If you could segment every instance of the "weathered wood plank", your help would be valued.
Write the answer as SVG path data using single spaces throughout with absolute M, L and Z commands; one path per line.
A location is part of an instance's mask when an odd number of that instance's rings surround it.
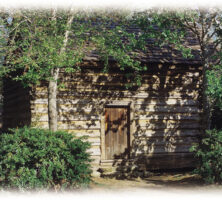
M 186 86 L 193 85 L 201 85 L 202 81 L 199 77 L 185 77 L 181 79 L 179 78 L 170 78 L 169 76 L 165 77 L 161 77 L 153 76 L 145 79 L 143 78 L 141 81 L 142 85 L 145 84 L 151 85 L 154 84 L 160 84 L 165 87 L 172 86 L 178 86 L 182 85 Z M 83 77 L 81 78 L 70 78 L 63 80 L 63 83 L 67 85 L 69 85 L 69 83 L 78 85 L 78 84 L 82 83 L 89 84 L 95 84 L 99 82 L 102 85 L 108 84 L 112 84 L 114 83 L 118 85 L 120 84 L 124 85 L 126 82 L 126 80 L 122 80 L 122 77 L 112 77 L 109 79 L 102 77 Z M 164 79 L 164 82 L 161 82 L 160 79 Z
M 94 146 L 88 150 L 86 151 L 89 153 L 94 156 L 100 156 L 101 155 L 101 151 L 99 146 Z
M 158 89 L 144 90 L 139 90 L 139 89 L 134 91 L 126 90 L 127 89 L 123 90 L 102 88 L 96 88 L 90 87 L 88 88 L 83 87 L 79 88 L 75 88 L 71 89 L 67 88 L 61 89 L 59 91 L 59 95 L 66 94 L 74 93 L 75 94 L 88 93 L 93 95 L 94 93 L 101 92 L 108 95 L 112 93 L 116 94 L 117 95 L 122 95 L 126 96 L 131 95 L 132 97 L 137 96 L 147 96 L 147 97 L 151 95 L 168 96 L 171 95 L 179 96 L 183 96 L 185 95 L 190 96 L 194 95 L 194 96 L 199 94 L 199 91 L 197 90 L 184 89 L 184 88 L 180 89 L 174 88 L 176 89 L 162 89 L 156 88 Z M 48 91 L 43 88 L 39 88 L 36 91 L 37 94 L 48 93 L 46 92 Z
M 184 114 L 167 113 L 163 114 L 161 113 L 159 114 L 155 114 L 139 115 L 135 117 L 135 120 L 194 120 L 198 121 L 201 119 L 200 115 L 195 113 L 187 115 L 186 113 Z M 64 113 L 59 113 L 58 120 L 59 121 L 75 121 L 94 120 L 99 120 L 101 116 L 97 115 L 90 115 L 80 116 L 71 114 L 68 112 Z M 37 113 L 35 116 L 33 113 L 32 117 L 32 121 L 48 121 L 48 114 L 46 113 Z
M 198 91 L 200 88 L 198 84 L 186 85 L 182 85 L 182 86 L 166 84 L 162 85 L 160 84 L 156 84 L 145 86 L 143 85 L 139 87 L 138 86 L 134 86 L 127 89 L 126 90 L 126 86 L 122 84 L 116 85 L 118 84 L 112 84 L 107 85 L 107 84 L 102 85 L 90 84 L 91 83 L 85 84 L 87 83 L 84 84 L 80 82 L 81 83 L 75 84 L 67 84 L 67 86 L 63 88 L 59 88 L 58 90 L 59 92 L 76 91 L 76 90 L 81 91 L 86 91 L 84 90 L 91 91 L 103 91 L 107 90 L 114 91 L 124 91 L 122 92 L 129 91 L 140 91 L 142 92 L 147 91 L 145 92 L 157 91 L 155 92 L 162 90 L 160 91 L 168 92 L 173 91 L 183 93 L 187 91 L 194 91 L 194 90 Z M 36 90 L 36 92 L 47 92 L 47 88 L 41 87 L 37 87 Z
M 191 93 L 190 95 L 180 94 L 171 94 L 167 93 L 163 94 L 159 93 L 147 93 L 133 94 L 131 91 L 131 94 L 129 94 L 121 92 L 113 92 L 109 91 L 105 92 L 103 91 L 99 91 L 101 92 L 69 92 L 71 93 L 65 92 L 60 92 L 58 95 L 58 99 L 70 99 L 70 100 L 78 98 L 95 98 L 99 99 L 103 98 L 107 100 L 112 100 L 126 98 L 130 98 L 136 100 L 136 99 L 140 99 L 146 101 L 148 101 L 148 99 L 165 99 L 165 100 L 169 99 L 173 99 L 184 100 L 184 99 L 191 100 L 197 100 L 199 96 L 199 93 Z M 47 94 L 46 93 L 36 92 L 35 94 L 35 98 L 47 98 Z
M 188 65 L 183 63 L 182 65 L 181 63 L 173 64 L 153 63 L 149 63 L 148 65 L 146 63 L 142 63 L 148 66 L 147 67 L 148 68 L 147 71 L 152 72 L 157 72 L 161 71 L 163 72 L 171 70 L 176 71 L 179 73 L 188 72 L 194 72 L 199 71 L 201 72 L 203 68 L 200 64 L 197 65 L 193 63 Z M 97 73 L 101 73 L 103 69 L 103 65 L 102 65 L 98 63 L 92 63 L 85 61 L 83 66 L 81 68 L 81 72 L 84 73 L 93 72 Z M 113 73 L 120 72 L 118 73 L 123 73 L 119 68 L 113 65 L 112 66 L 110 69 L 110 72 Z M 66 73 L 64 69 L 61 69 L 60 73 Z
M 169 121 L 161 123 L 162 122 L 150 123 L 146 120 L 142 120 L 138 122 L 136 125 L 137 128 L 141 128 L 141 130 L 148 129 L 158 130 L 159 129 L 188 129 L 188 128 L 192 129 L 201 128 L 201 124 L 196 122 L 177 122 Z
M 166 71 L 164 74 L 162 71 L 156 72 L 155 73 L 151 72 L 143 73 L 143 77 L 145 78 L 149 78 L 151 76 L 161 76 L 180 77 L 180 78 L 184 76 L 185 77 L 198 77 L 200 76 L 200 72 L 196 71 L 196 72 L 183 71 L 185 72 L 174 70 L 169 70 L 171 71 Z M 77 72 L 71 76 L 72 78 L 76 77 L 80 77 L 84 78 L 85 77 L 106 77 L 110 78 L 115 77 L 124 77 L 124 74 L 119 73 L 89 73 L 91 72 L 85 73 Z M 68 76 L 62 77 L 66 78 L 70 78 Z
M 141 130 L 137 132 L 137 135 L 147 137 L 161 137 L 178 136 L 182 136 L 180 137 L 185 136 L 183 137 L 188 136 L 193 136 L 197 137 L 197 136 L 201 135 L 201 130 L 193 128 L 194 129 L 180 129 L 182 130 L 178 129 L 173 130 L 171 129 L 165 129 L 160 131 L 150 130 Z
M 174 146 L 170 145 L 168 146 L 164 145 L 160 146 L 161 145 L 156 146 L 155 144 L 151 145 L 148 146 L 146 144 L 143 148 L 143 146 L 141 146 L 137 149 L 133 149 L 132 147 L 132 151 L 137 155 L 146 153 L 144 154 L 159 154 L 157 153 L 161 154 L 169 152 L 170 153 L 184 153 L 189 152 L 189 150 L 191 146 L 192 145 L 184 145 Z
M 151 112 L 158 112 L 175 113 L 201 113 L 202 111 L 202 110 L 195 106 L 158 106 L 158 107 L 154 105 L 147 106 L 135 105 L 136 112 L 139 114 Z
M 100 137 L 100 130 L 98 129 L 94 130 L 86 129 L 75 129 L 71 130 L 69 129 L 64 130 L 75 136 L 79 137 L 83 136 L 94 137 Z
M 133 99 L 131 98 L 124 98 L 116 100 L 114 99 L 97 99 L 93 98 L 91 99 L 87 98 L 75 99 L 69 99 L 65 98 L 63 99 L 59 99 L 57 100 L 58 104 L 70 104 L 74 106 L 77 104 L 77 105 L 88 104 L 108 104 L 110 103 L 124 105 L 128 104 L 128 103 L 133 101 Z M 168 99 L 161 98 L 158 98 L 154 99 L 145 99 L 147 100 L 141 99 L 136 99 L 134 102 L 135 105 L 148 105 L 146 104 L 153 105 L 188 105 L 192 106 L 197 105 L 200 103 L 196 100 L 188 99 L 172 99 L 174 98 Z M 46 98 L 38 98 L 34 100 L 33 99 L 32 104 L 48 104 L 48 99 Z
M 62 114 L 61 112 L 59 116 L 58 114 L 58 121 L 79 121 L 100 120 L 100 116 L 96 115 L 90 115 L 86 116 L 88 115 L 83 116 L 73 115 L 68 112 L 69 113 Z M 48 120 L 48 114 L 46 113 L 37 113 L 32 115 L 32 119 L 33 123 L 35 121 L 43 121 L 47 122 Z
M 176 117 L 170 117 L 173 113 L 174 115 L 172 116 L 175 116 L 176 113 L 187 114 L 185 113 L 189 112 L 196 115 L 199 113 L 202 113 L 202 110 L 198 109 L 192 109 L 192 110 L 188 108 L 181 108 L 177 110 L 176 108 L 167 109 L 165 108 L 156 110 L 154 109 L 149 109 L 145 108 L 144 110 L 136 110 L 135 112 L 136 116 L 140 115 L 145 116 L 157 115 L 162 114 L 162 118 L 161 116 L 160 119 L 180 119 L 180 116 Z M 63 108 L 61 111 L 60 109 L 58 114 L 61 116 L 80 115 L 86 115 L 88 114 L 90 116 L 100 115 L 102 112 L 102 108 L 97 108 L 97 110 L 92 108 Z M 36 109 L 31 111 L 33 115 L 38 115 L 38 113 L 45 114 L 49 113 L 47 108 L 38 108 Z M 198 120 L 197 118 L 195 119 L 195 117 L 191 117 L 190 120 L 193 118 L 193 120 Z M 181 119 L 186 119 L 190 117 L 188 117 L 181 117 Z M 147 119 L 154 119 L 151 117 L 147 117 Z M 165 112 L 166 117 L 163 117 L 163 116 Z M 146 119 L 144 118 L 146 117 L 142 118 L 140 119 Z
M 96 120 L 98 121 L 70 121 L 69 123 L 65 122 L 63 122 L 59 121 L 58 124 L 58 129 L 82 129 L 80 130 L 85 129 L 100 129 L 100 121 Z M 36 125 L 37 127 L 48 128 L 48 122 L 36 122 Z
M 190 98 L 195 99 L 199 96 L 199 92 L 195 91 L 182 93 L 173 91 L 169 92 L 165 92 L 165 93 L 160 91 L 156 92 L 138 92 L 120 91 L 107 91 L 99 90 L 95 91 L 86 90 L 82 91 L 65 92 L 61 92 L 57 95 L 60 97 L 64 96 L 63 98 L 67 98 L 66 96 L 75 96 L 80 97 L 84 96 L 97 97 L 103 98 L 118 97 L 122 97 L 141 98 L 159 97 L 172 98 Z
M 192 82 L 187 82 L 183 84 L 182 82 L 174 83 L 176 82 L 159 83 L 157 82 L 153 83 L 145 82 L 140 86 L 139 86 L 135 83 L 131 83 L 131 87 L 133 88 L 137 88 L 141 90 L 148 89 L 148 88 L 153 89 L 151 88 L 156 89 L 160 88 L 164 89 L 171 88 L 176 88 L 180 89 L 185 88 L 190 88 L 197 89 L 201 87 L 200 81 L 196 81 Z M 126 83 L 124 82 L 115 81 L 107 82 L 90 82 L 80 81 L 82 80 L 76 81 L 71 80 L 63 83 L 63 88 L 75 88 L 81 87 L 79 88 L 85 87 L 83 88 L 100 87 L 106 86 L 109 87 L 116 87 L 116 89 L 119 89 L 119 87 L 122 87 L 126 89 Z M 44 88 L 46 91 L 47 87 L 45 86 L 40 86 L 39 85 L 38 90 L 41 90 L 41 88 Z
M 192 114 L 187 114 L 185 113 L 181 114 L 175 113 L 177 114 L 173 113 L 163 113 L 165 114 L 160 113 L 158 114 L 153 114 L 141 115 L 137 115 L 135 118 L 135 120 L 195 120 L 199 121 L 201 119 L 199 114 L 194 113 Z
M 167 109 L 169 110 L 173 108 L 174 109 L 184 109 L 196 110 L 197 112 L 198 108 L 196 105 L 180 105 L 182 106 L 175 104 L 168 104 L 170 105 L 162 104 L 158 105 L 159 104 L 150 104 L 149 102 L 142 102 L 138 104 L 135 104 L 135 109 L 139 110 L 140 109 L 144 109 L 144 107 L 149 109 L 148 112 L 151 110 L 158 110 L 159 108 L 162 109 Z M 76 104 L 68 103 L 62 104 L 58 104 L 58 109 L 75 108 L 79 107 L 84 108 L 89 108 L 93 107 L 93 104 L 94 103 L 94 105 L 101 105 L 103 106 L 108 104 L 106 103 L 105 105 L 105 101 L 103 105 L 101 104 L 104 102 L 98 101 L 93 101 L 93 102 L 85 103 L 80 103 L 76 102 Z M 37 103 L 32 105 L 32 108 L 37 108 L 35 109 L 42 108 L 48 108 L 47 104 L 41 104 Z M 126 105 L 130 103 L 128 102 L 122 102 L 122 104 L 116 104 L 119 105 Z M 119 101 L 118 99 L 117 103 Z M 157 105 L 159 106 L 157 107 L 156 105 Z M 115 102 L 114 103 L 115 105 Z
M 112 108 L 113 107 L 109 108 L 105 108 L 105 158 L 107 159 L 111 159 L 115 156 L 119 156 L 127 150 L 129 142 L 128 131 L 129 126 L 128 121 L 128 108 L 124 107 Z
M 201 84 L 202 81 L 200 76 L 193 76 L 192 74 L 188 75 L 183 75 L 179 74 L 175 76 L 158 75 L 154 74 L 154 75 L 143 76 L 141 82 L 147 84 L 162 84 L 160 85 L 169 84 L 175 85 L 177 84 L 181 85 L 182 84 Z M 107 76 L 95 74 L 94 75 L 90 75 L 89 73 L 81 75 L 70 77 L 63 77 L 61 81 L 66 84 L 66 82 L 70 82 L 76 84 L 83 82 L 82 83 L 94 84 L 99 82 L 100 84 L 105 83 L 103 84 L 114 83 L 123 83 L 125 84 L 127 80 L 124 76 L 120 75 L 113 76 L 111 75 Z
M 101 143 L 100 138 L 101 137 L 90 137 L 86 139 L 86 141 L 90 142 L 92 146 L 100 146 Z
M 135 139 L 135 144 L 136 142 L 139 143 L 141 147 L 142 146 L 148 145 L 148 146 L 152 145 L 159 146 L 167 146 L 171 145 L 177 147 L 175 146 L 184 145 L 192 145 L 193 143 L 197 143 L 199 140 L 195 137 L 175 137 L 169 136 L 171 137 L 166 137 L 162 138 L 158 137 L 143 138 L 139 138 Z

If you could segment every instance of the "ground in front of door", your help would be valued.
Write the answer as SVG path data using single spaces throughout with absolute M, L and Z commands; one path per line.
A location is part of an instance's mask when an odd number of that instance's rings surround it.
M 90 187 L 93 190 L 103 191 L 112 190 L 118 190 L 116 191 L 131 189 L 131 190 L 136 189 L 158 189 L 163 188 L 161 189 L 168 188 L 189 189 L 193 190 L 200 189 L 209 189 L 213 188 L 218 189 L 222 189 L 222 186 L 214 185 L 207 185 L 201 180 L 199 176 L 195 175 L 190 172 L 182 173 L 171 173 L 167 172 L 169 173 L 154 173 L 149 176 L 145 178 L 123 179 L 117 180 L 119 179 L 107 177 L 102 178 L 100 177 L 94 177 Z

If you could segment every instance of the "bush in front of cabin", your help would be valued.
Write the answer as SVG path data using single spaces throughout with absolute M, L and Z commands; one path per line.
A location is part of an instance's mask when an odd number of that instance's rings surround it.
M 90 156 L 87 150 L 90 146 L 90 143 L 84 141 L 80 138 L 75 138 L 69 133 L 62 131 L 54 132 L 47 130 L 24 127 L 19 129 L 11 129 L 9 133 L 4 133 L 0 135 L 0 187 L 8 189 L 18 189 L 22 190 L 33 189 L 48 189 L 46 190 L 55 189 L 69 189 L 78 188 L 82 186 L 87 186 L 90 182 L 91 178 L 90 161 Z
M 214 129 L 212 130 L 206 131 L 206 134 L 198 145 L 194 145 L 191 149 L 192 152 L 194 152 L 199 161 L 199 165 L 197 167 L 194 172 L 198 174 L 203 178 L 206 183 L 222 183 L 222 130 L 218 130 Z

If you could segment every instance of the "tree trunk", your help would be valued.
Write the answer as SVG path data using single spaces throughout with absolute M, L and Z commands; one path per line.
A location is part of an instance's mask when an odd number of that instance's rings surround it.
M 52 78 L 53 79 L 49 81 L 48 90 L 48 107 L 49 125 L 49 129 L 53 131 L 56 131 L 57 129 L 57 96 L 57 83 L 59 71 L 59 68 L 55 70 L 52 70 L 51 74 Z
M 58 119 L 57 114 L 57 91 L 58 85 L 57 85 L 59 74 L 60 68 L 55 68 L 51 70 L 51 80 L 49 80 L 48 89 L 48 121 L 49 129 L 53 131 L 57 131 L 57 123 Z M 66 48 L 70 31 L 71 25 L 74 17 L 75 16 L 71 13 L 70 17 L 67 19 L 66 30 L 64 36 L 63 45 L 60 50 L 60 54 L 64 53 Z M 53 19 L 54 20 L 56 20 L 56 17 L 54 15 Z M 52 14 L 55 15 L 55 11 Z M 72 13 L 72 10 L 71 11 Z

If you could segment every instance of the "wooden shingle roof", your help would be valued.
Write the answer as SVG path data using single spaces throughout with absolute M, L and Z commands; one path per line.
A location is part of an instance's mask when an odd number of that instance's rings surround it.
M 153 39 L 148 39 L 147 42 L 147 50 L 145 51 L 136 51 L 138 54 L 138 59 L 142 61 L 142 62 L 161 63 L 185 64 L 201 64 L 200 52 L 200 48 L 197 39 L 191 34 L 193 33 L 188 33 L 185 37 L 183 42 L 184 46 L 191 49 L 192 57 L 184 57 L 180 51 L 174 47 L 169 45 L 159 46 L 155 44 L 155 40 Z M 90 60 L 97 61 L 99 60 L 99 57 L 95 50 L 91 52 L 86 56 L 86 60 Z M 138 33 L 140 30 L 137 28 L 131 28 L 127 31 Z

